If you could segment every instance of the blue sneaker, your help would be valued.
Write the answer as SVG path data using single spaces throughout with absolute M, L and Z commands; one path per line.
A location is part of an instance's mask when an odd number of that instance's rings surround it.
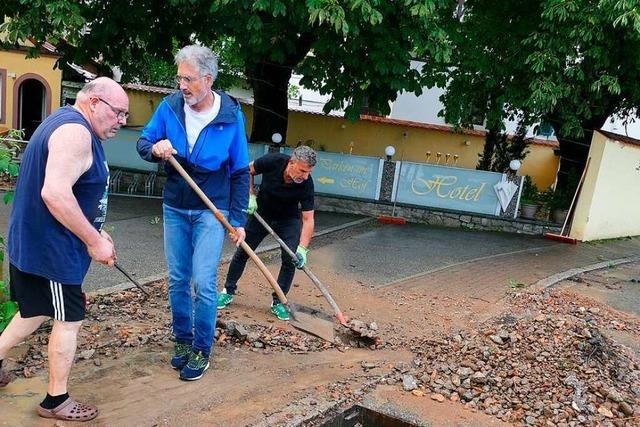
M 180 370 L 186 366 L 188 362 L 192 349 L 190 344 L 183 343 L 177 342 L 175 345 L 174 352 L 175 352 L 174 356 L 171 360 L 171 366 L 175 369 Z
M 190 355 L 187 363 L 182 369 L 180 373 L 180 379 L 190 381 L 198 380 L 203 376 L 205 371 L 209 368 L 209 356 L 204 354 L 200 351 L 192 351 Z

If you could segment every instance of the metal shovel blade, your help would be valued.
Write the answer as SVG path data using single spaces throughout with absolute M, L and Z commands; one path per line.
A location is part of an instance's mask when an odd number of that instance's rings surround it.
M 292 302 L 287 303 L 291 315 L 290 324 L 296 328 L 316 336 L 329 342 L 334 343 L 335 337 L 334 322 L 334 318 L 323 312 L 313 308 L 296 304 Z

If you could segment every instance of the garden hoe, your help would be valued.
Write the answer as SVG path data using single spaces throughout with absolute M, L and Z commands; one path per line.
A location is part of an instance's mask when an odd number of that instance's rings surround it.
M 264 264 L 244 240 L 240 245 L 247 254 L 255 263 L 268 281 L 281 303 L 286 306 L 291 316 L 290 322 L 292 326 L 330 342 L 334 344 L 335 334 L 332 318 L 327 315 L 308 307 L 303 307 L 287 300 L 279 285 L 271 273 Z M 236 231 L 227 220 L 173 156 L 168 159 L 169 162 L 178 172 L 214 214 L 215 216 L 230 233 L 234 233 Z
M 150 296 L 148 292 L 142 287 L 138 281 L 134 279 L 131 275 L 116 262 L 113 266 L 117 269 L 128 279 L 144 294 L 144 299 L 146 299 Z
M 362 336 L 362 328 L 354 327 L 354 323 L 347 322 L 346 318 L 333 298 L 326 288 L 309 268 L 306 265 L 301 268 L 314 284 L 320 291 L 331 306 L 334 311 L 334 315 L 338 322 L 348 330 L 352 334 L 358 337 Z M 296 255 L 256 211 L 253 215 L 279 244 L 284 251 L 297 263 L 298 259 Z M 301 314 L 307 314 L 307 310 L 312 310 L 311 315 L 315 315 L 319 313 L 317 310 L 306 307 L 301 307 Z M 321 313 L 325 317 L 331 318 L 328 314 Z M 375 341 L 376 337 L 369 337 Z

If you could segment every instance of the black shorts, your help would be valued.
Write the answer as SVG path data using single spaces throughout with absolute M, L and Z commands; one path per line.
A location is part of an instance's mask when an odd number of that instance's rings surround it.
M 59 283 L 41 276 L 23 272 L 10 263 L 10 291 L 11 299 L 17 303 L 21 317 L 26 318 L 41 316 L 47 316 L 57 320 L 71 322 L 80 321 L 85 318 L 86 298 L 80 285 L 67 285 Z

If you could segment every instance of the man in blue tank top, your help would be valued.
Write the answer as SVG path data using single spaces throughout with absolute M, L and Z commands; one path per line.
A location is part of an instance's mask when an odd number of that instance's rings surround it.
M 0 337 L 0 387 L 6 386 L 11 377 L 2 370 L 2 362 L 12 348 L 32 333 L 45 321 L 52 317 L 53 325 L 48 344 L 49 376 L 47 395 L 37 409 L 40 417 L 87 422 L 99 414 L 96 406 L 77 402 L 68 395 L 67 384 L 76 349 L 77 337 L 85 312 L 86 301 L 81 287 L 91 260 L 112 266 L 117 256 L 112 239 L 102 228 L 106 215 L 109 172 L 101 142 L 113 136 L 127 121 L 129 104 L 127 95 L 115 81 L 102 77 L 89 83 L 78 93 L 75 105 L 62 107 L 45 119 L 32 136 L 24 152 L 9 224 L 8 251 L 10 263 L 10 290 L 12 299 L 18 303 L 19 310 Z

